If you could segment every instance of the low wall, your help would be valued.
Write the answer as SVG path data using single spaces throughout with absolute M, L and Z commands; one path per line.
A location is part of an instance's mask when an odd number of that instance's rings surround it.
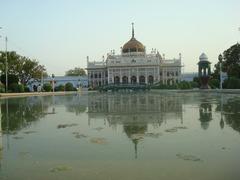
M 20 97 L 35 96 L 43 96 L 56 95 L 60 95 L 75 94 L 80 93 L 76 91 L 69 91 L 67 92 L 36 92 L 20 93 L 0 93 L 0 98 L 16 97 Z
M 180 93 L 195 92 L 213 93 L 223 93 L 236 94 L 240 94 L 240 89 L 221 89 L 223 90 L 217 89 L 195 89 L 179 90 L 174 90 L 170 89 L 172 90 L 164 89 L 152 89 L 149 91 L 154 92 L 176 92 Z

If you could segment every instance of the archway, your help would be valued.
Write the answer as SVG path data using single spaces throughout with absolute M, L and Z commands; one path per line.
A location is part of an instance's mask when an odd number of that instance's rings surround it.
M 140 84 L 144 84 L 145 82 L 145 77 L 144 76 L 140 76 L 139 78 L 139 82 Z
M 127 76 L 123 76 L 122 79 L 122 83 L 124 84 L 128 84 L 128 77 Z
M 119 84 L 120 83 L 120 79 L 119 76 L 115 76 L 114 79 L 114 84 Z
M 154 79 L 152 75 L 151 75 L 149 76 L 148 77 L 148 82 L 149 84 L 153 84 Z
M 132 76 L 131 79 L 131 84 L 135 84 L 137 81 L 137 80 L 136 76 Z

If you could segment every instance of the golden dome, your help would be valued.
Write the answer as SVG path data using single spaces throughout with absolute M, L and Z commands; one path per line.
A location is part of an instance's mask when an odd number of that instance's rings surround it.
M 128 41 L 128 42 L 124 44 L 123 48 L 122 52 L 123 50 L 123 53 L 134 52 L 144 52 L 145 50 L 145 49 L 142 43 L 137 40 L 133 37 Z
M 132 25 L 132 37 L 128 42 L 124 44 L 122 51 L 123 53 L 134 52 L 145 52 L 145 48 L 143 44 L 137 40 L 135 39 L 134 35 L 134 31 L 133 22 Z

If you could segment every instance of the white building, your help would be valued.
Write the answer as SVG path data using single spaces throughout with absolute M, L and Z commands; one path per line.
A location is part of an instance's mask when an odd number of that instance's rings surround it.
M 37 87 L 41 86 L 41 84 L 45 84 L 48 83 L 52 85 L 52 84 L 54 80 L 54 87 L 56 87 L 60 85 L 65 85 L 67 83 L 72 83 L 75 88 L 83 87 L 88 87 L 88 80 L 87 76 L 55 76 L 54 79 L 52 77 L 48 76 L 48 77 L 42 79 L 42 83 L 41 80 L 33 79 L 29 82 L 28 86 L 31 92 L 32 91 L 37 91 Z
M 88 81 L 89 86 L 94 87 L 103 85 L 108 84 L 129 84 L 133 84 L 137 83 L 142 84 L 153 84 L 157 83 L 168 84 L 172 84 L 181 81 L 181 53 L 178 59 L 166 59 L 164 53 L 162 56 L 156 49 L 152 49 L 151 53 L 149 54 L 146 53 L 146 48 L 140 41 L 136 40 L 134 32 L 134 27 L 132 23 L 132 36 L 130 40 L 121 48 L 121 55 L 116 55 L 114 50 L 109 53 L 106 59 L 103 57 L 102 61 L 96 62 L 95 61 L 91 62 L 89 61 L 89 57 L 87 57 L 87 61 Z

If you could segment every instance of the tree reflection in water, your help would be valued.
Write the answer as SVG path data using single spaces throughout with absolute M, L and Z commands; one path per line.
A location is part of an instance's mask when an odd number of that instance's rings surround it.
M 64 100 L 63 104 L 65 105 L 67 111 L 69 112 L 73 112 L 77 115 L 81 115 L 80 114 L 85 112 L 87 108 L 87 101 L 86 96 L 83 96 L 77 95 L 75 96 L 65 96 L 60 99 Z
M 217 106 L 216 111 L 221 111 L 221 103 L 222 103 L 222 113 L 224 117 L 224 120 L 223 117 L 220 121 L 220 127 L 224 127 L 224 122 L 235 130 L 239 132 L 240 132 L 240 98 L 239 96 L 236 97 L 227 99 L 227 100 L 224 101 L 226 102 L 222 102 Z
M 48 109 L 51 99 L 46 97 L 29 97 L 27 98 L 5 99 L 1 100 L 1 112 L 2 130 L 5 131 L 17 131 L 28 126 L 32 123 L 35 122 L 46 115 L 43 113 Z

